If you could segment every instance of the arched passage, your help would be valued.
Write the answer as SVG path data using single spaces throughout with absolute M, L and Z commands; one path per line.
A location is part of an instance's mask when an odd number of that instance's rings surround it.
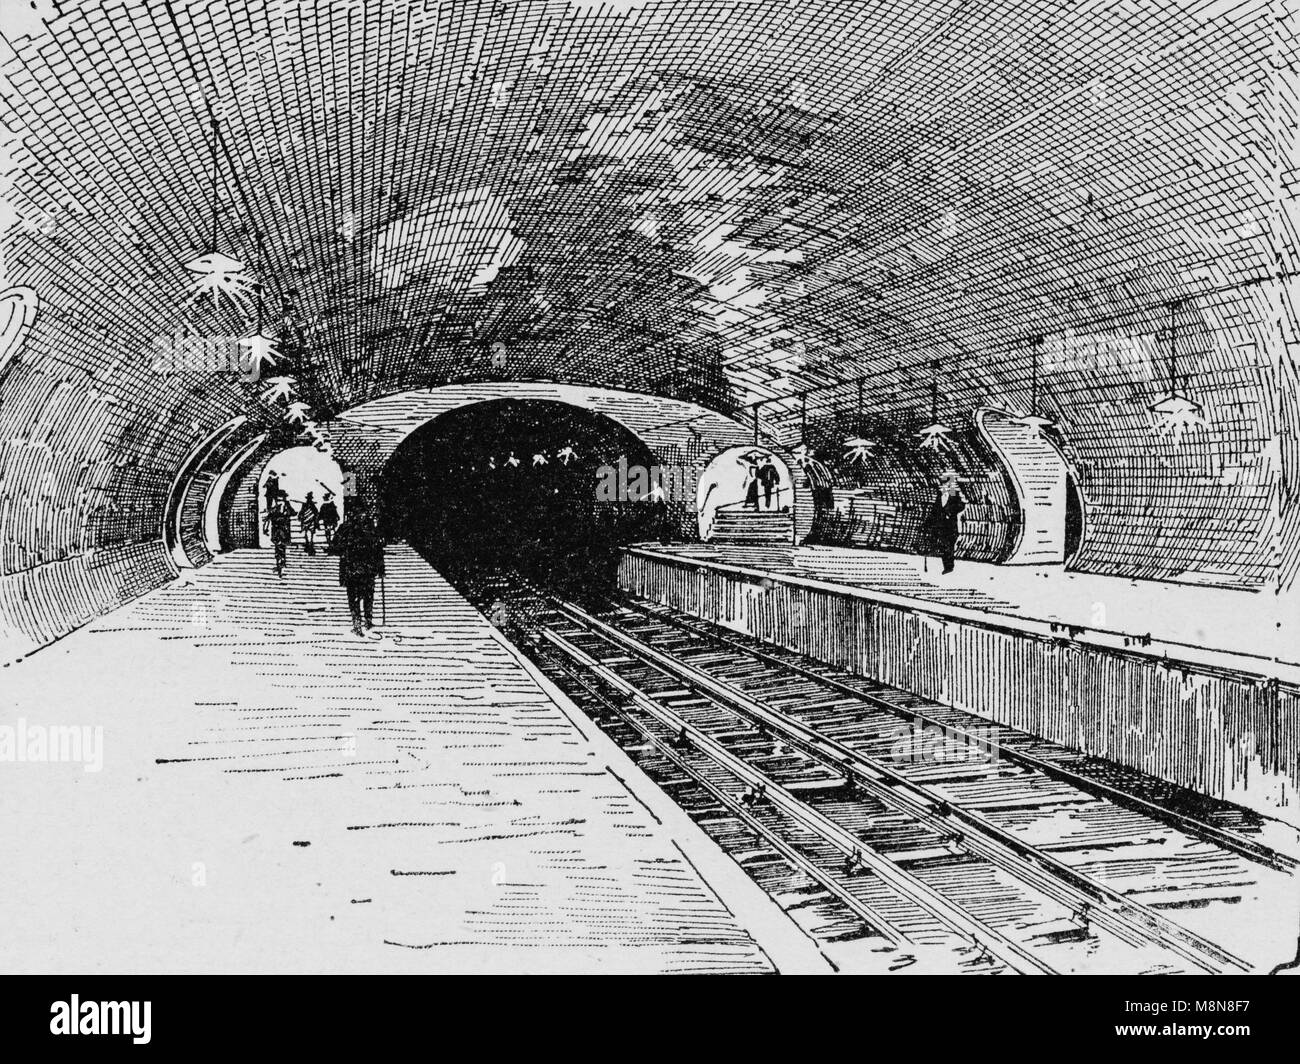
M 224 517 L 229 512 L 226 503 L 232 484 L 267 440 L 267 433 L 260 433 L 234 453 L 220 470 L 208 492 L 204 508 L 203 532 L 207 549 L 210 554 L 218 554 L 232 546 L 224 528 Z
M 727 448 L 711 461 L 701 475 L 697 497 L 700 539 L 745 543 L 791 543 L 794 537 L 795 486 L 789 466 L 770 449 L 754 446 Z
M 617 544 L 659 535 L 667 512 L 661 501 L 646 496 L 637 473 L 654 465 L 653 451 L 634 434 L 608 417 L 563 402 L 529 399 L 498 399 L 461 407 L 444 413 L 410 434 L 397 448 L 378 477 L 379 520 L 387 537 L 405 539 L 452 579 L 477 585 L 502 572 L 520 573 L 540 583 L 569 586 L 602 585 L 611 579 Z
M 264 548 L 271 545 L 265 525 L 267 507 L 266 484 L 272 476 L 276 476 L 281 491 L 287 493 L 292 508 L 297 512 L 308 498 L 318 507 L 327 494 L 333 498 L 342 517 L 345 511 L 345 501 L 343 497 L 343 472 L 338 462 L 311 446 L 296 446 L 279 452 L 266 463 L 258 476 L 258 545 Z M 294 542 L 303 540 L 302 528 L 294 522 Z
M 1082 547 L 1086 530 L 1086 504 L 1082 488 L 1075 472 L 1071 467 L 1068 473 L 1066 489 L 1066 501 L 1064 534 L 1065 540 L 1064 558 L 1066 565 L 1070 565 Z
M 537 401 L 588 410 L 626 431 L 650 449 L 655 467 L 670 474 L 674 485 L 690 485 L 689 490 L 670 490 L 665 500 L 671 534 L 693 540 L 698 534 L 694 487 L 704 466 L 721 450 L 750 442 L 752 430 L 726 415 L 691 402 L 613 389 L 539 382 L 479 382 L 394 393 L 344 411 L 326 426 L 335 453 L 345 468 L 354 473 L 362 493 L 371 492 L 371 482 L 404 440 L 427 424 L 452 411 L 498 400 Z

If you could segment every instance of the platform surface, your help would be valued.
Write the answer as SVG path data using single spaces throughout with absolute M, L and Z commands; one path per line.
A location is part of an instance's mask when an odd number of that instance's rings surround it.
M 953 574 L 942 574 L 940 562 L 914 555 L 822 546 L 790 547 L 644 543 L 634 547 L 640 553 L 822 585 L 947 616 L 1051 635 L 1067 634 L 1071 638 L 1103 646 L 1300 682 L 1300 604 L 1295 596 L 1228 590 L 1178 582 L 1144 581 L 1068 571 L 1062 566 L 1005 566 L 958 560 Z
M 286 580 L 274 577 L 268 552 L 242 551 L 215 560 L 0 673 L 0 725 L 102 727 L 102 769 L 93 773 L 76 763 L 0 762 L 0 969 L 7 971 L 349 972 L 456 971 L 757 972 L 824 969 L 824 959 L 751 881 L 680 813 L 606 738 L 522 662 L 491 626 L 410 549 L 390 546 L 383 639 L 359 639 L 351 633 L 335 559 L 293 552 Z

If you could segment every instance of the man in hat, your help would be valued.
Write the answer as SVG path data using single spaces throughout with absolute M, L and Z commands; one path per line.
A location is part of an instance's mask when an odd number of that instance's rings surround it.
M 967 506 L 959 488 L 957 472 L 949 467 L 941 473 L 936 495 L 925 525 L 929 541 L 928 552 L 942 559 L 943 565 L 942 573 L 947 574 L 953 572 L 955 547 L 959 532 L 959 515 Z
M 328 552 L 340 520 L 339 512 L 332 493 L 326 490 L 319 512 L 319 520 L 324 531 L 326 551 Z
M 273 507 L 280 494 L 280 482 L 279 477 L 276 471 L 271 470 L 268 474 L 264 487 L 264 495 L 266 503 L 266 508 L 269 512 Z
M 762 464 L 758 470 L 758 480 L 762 487 L 763 492 L 764 510 L 770 510 L 774 509 L 773 493 L 779 487 L 780 475 L 770 455 L 764 457 Z
M 306 553 L 311 556 L 315 556 L 315 538 L 320 521 L 320 511 L 314 499 L 314 493 L 309 491 L 299 509 L 298 518 L 304 537 L 304 544 Z
M 373 603 L 375 579 L 384 575 L 384 543 L 363 499 L 358 499 L 351 505 L 347 516 L 335 535 L 329 550 L 340 557 L 340 583 L 346 589 L 355 635 L 362 636 L 373 627 Z
M 269 534 L 274 550 L 276 574 L 282 579 L 287 562 L 287 550 L 292 538 L 292 519 L 295 513 L 289 501 L 287 492 L 279 491 L 271 504 L 264 522 L 265 529 Z

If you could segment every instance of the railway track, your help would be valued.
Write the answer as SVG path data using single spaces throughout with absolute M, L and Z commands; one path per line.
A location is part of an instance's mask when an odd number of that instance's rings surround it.
M 754 863 L 779 862 L 852 917 L 859 933 L 888 944 L 906 965 L 913 954 L 938 949 L 957 953 L 964 969 L 1037 974 L 1079 970 L 1091 961 L 1107 971 L 1245 972 L 1253 963 L 1134 896 L 1142 875 L 1109 869 L 1096 853 L 1113 852 L 1123 831 L 1138 831 L 1140 845 L 1164 845 L 1163 831 L 1199 844 L 1180 874 L 1208 868 L 1201 892 L 1231 892 L 1235 867 L 1219 858 L 1282 868 L 1290 859 L 1248 839 L 1184 816 L 1177 828 L 1150 819 L 1139 797 L 1106 793 L 1115 789 L 957 728 L 950 732 L 982 755 L 953 766 L 890 757 L 902 720 L 920 717 L 914 706 L 901 706 L 657 608 L 615 603 L 600 616 L 553 597 L 526 640 L 542 666 L 606 727 L 617 726 L 624 747 L 653 758 L 671 789 L 689 791 L 692 815 L 722 828 Z M 1080 828 L 1065 848 L 1043 835 L 1041 819 L 1059 817 L 1062 804 L 1085 809 Z

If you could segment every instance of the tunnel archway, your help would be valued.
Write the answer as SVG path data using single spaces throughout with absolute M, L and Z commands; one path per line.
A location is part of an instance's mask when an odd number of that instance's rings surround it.
M 450 409 L 414 431 L 399 444 L 377 479 L 379 521 L 386 538 L 406 540 L 442 572 L 474 594 L 512 573 L 540 585 L 594 594 L 612 583 L 620 544 L 661 535 L 665 518 L 663 501 L 647 496 L 640 471 L 653 468 L 656 456 L 645 442 L 612 418 L 563 402 L 534 399 L 495 399 Z
M 214 556 L 234 546 L 233 538 L 228 533 L 228 521 L 232 490 L 237 484 L 239 477 L 266 442 L 268 433 L 260 433 L 233 454 L 220 469 L 208 493 L 204 508 L 204 536 L 208 552 Z
M 711 460 L 701 475 L 696 496 L 700 539 L 753 543 L 768 542 L 791 543 L 794 536 L 795 483 L 787 463 L 771 449 L 752 445 L 726 449 Z M 770 480 L 763 470 L 770 465 Z
M 343 484 L 343 472 L 338 461 L 310 446 L 296 446 L 279 451 L 263 467 L 258 475 L 257 490 L 257 531 L 259 547 L 270 547 L 270 541 L 265 522 L 267 513 L 266 486 L 268 480 L 273 474 L 277 477 L 281 491 L 288 493 L 290 504 L 296 513 L 310 493 L 311 500 L 318 508 L 327 493 L 333 497 L 341 517 L 345 517 L 345 504 Z M 295 521 L 293 525 L 293 540 L 299 543 L 305 538 L 299 523 Z

